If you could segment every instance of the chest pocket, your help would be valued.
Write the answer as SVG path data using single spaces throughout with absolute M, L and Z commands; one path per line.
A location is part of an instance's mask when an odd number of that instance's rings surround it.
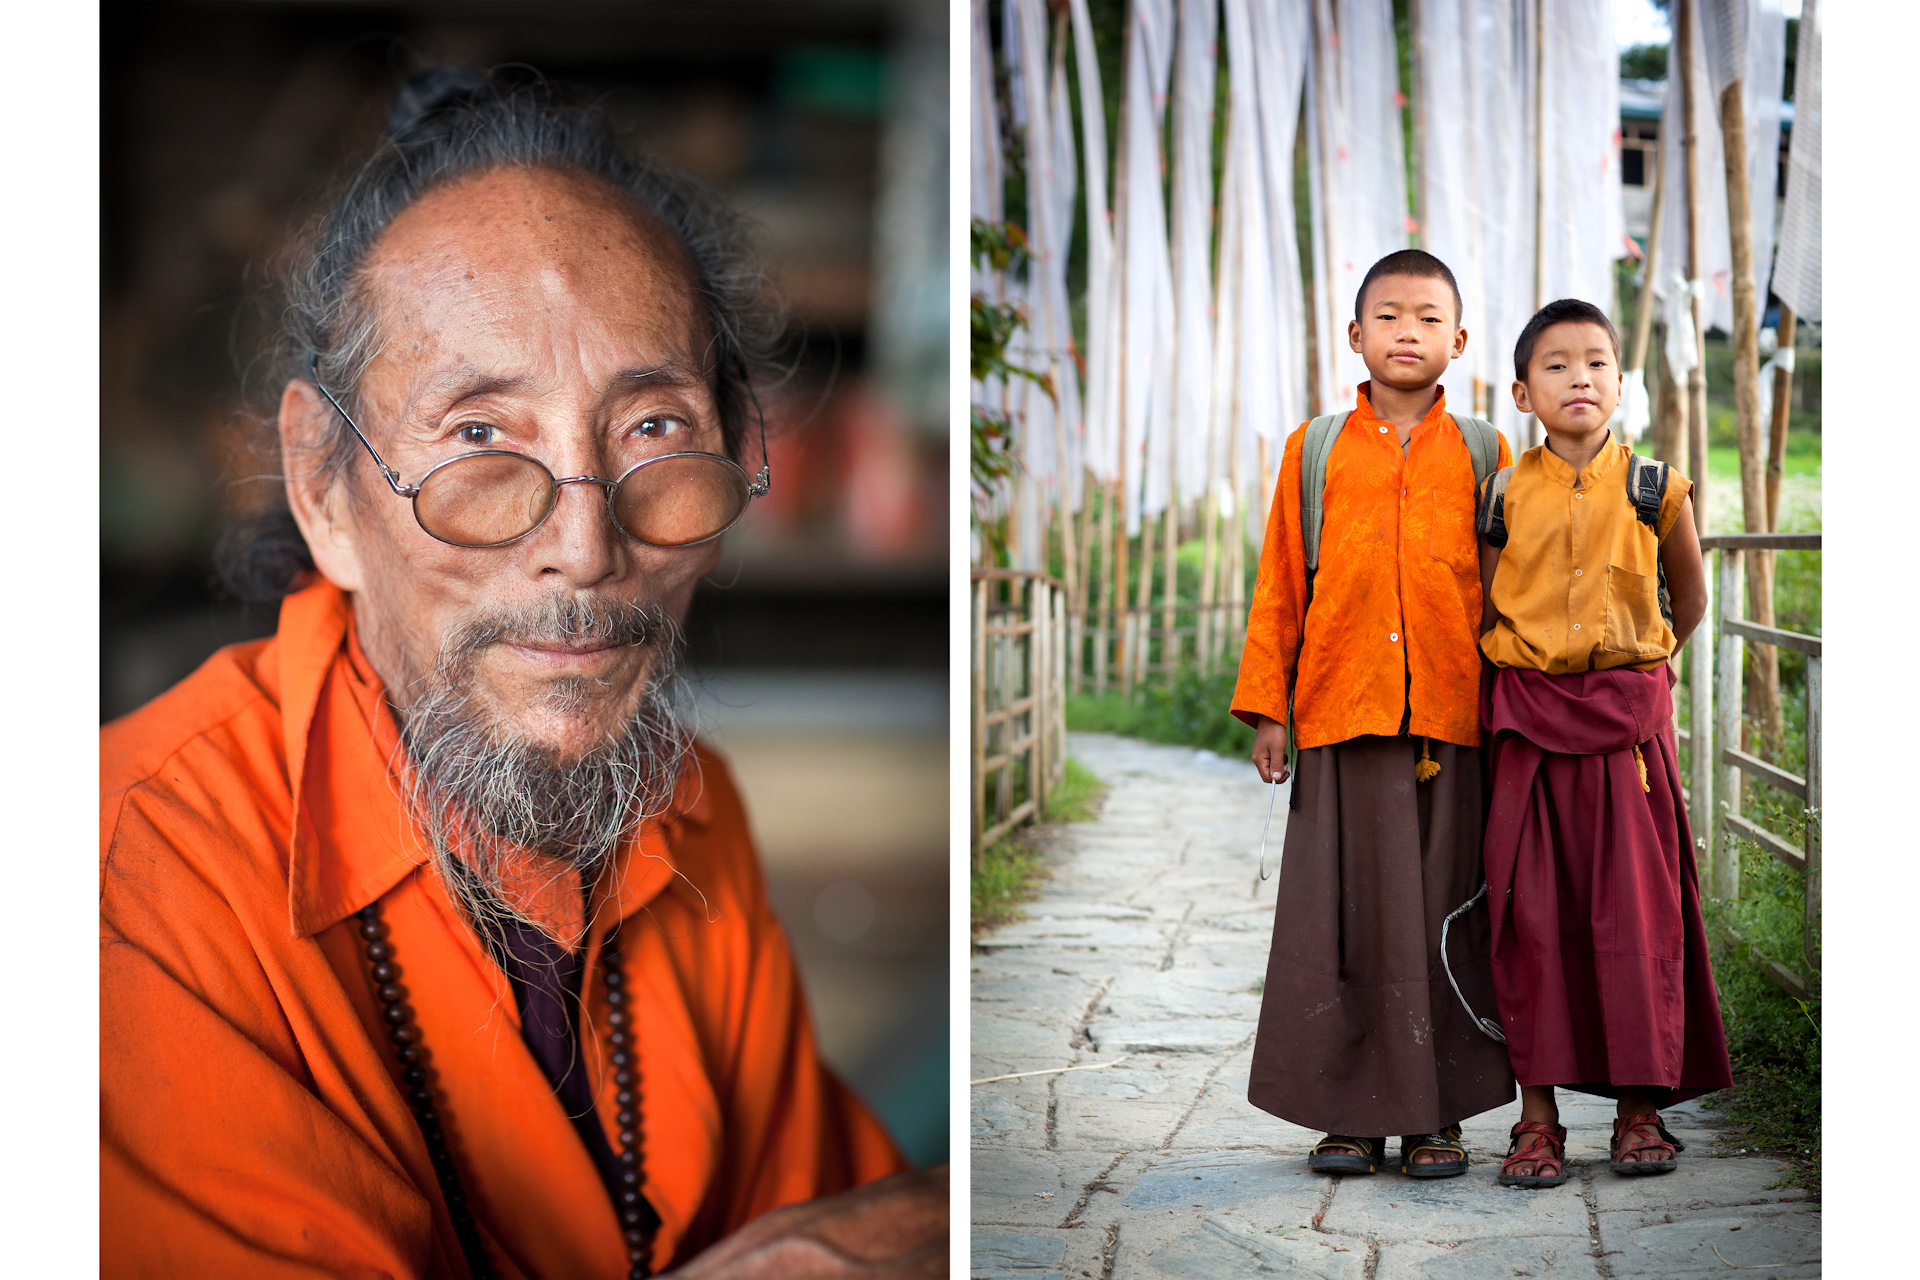
M 1609 564 L 1605 609 L 1606 613 L 1602 648 L 1610 652 L 1642 659 L 1666 658 L 1673 646 L 1673 633 L 1662 615 L 1659 578 Z

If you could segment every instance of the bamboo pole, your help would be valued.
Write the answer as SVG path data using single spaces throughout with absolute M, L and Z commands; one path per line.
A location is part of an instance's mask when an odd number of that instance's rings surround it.
M 1740 813 L 1742 781 L 1740 770 L 1716 759 L 1714 763 L 1714 804 L 1710 810 L 1713 895 L 1728 902 L 1738 898 L 1740 891 L 1740 866 L 1725 825 L 1725 816 Z M 1742 716 L 1741 679 L 1743 639 L 1722 625 L 1716 626 L 1717 644 L 1714 702 L 1715 740 L 1722 748 L 1738 746 Z M 1720 619 L 1737 617 L 1743 553 L 1728 548 L 1718 552 L 1719 559 L 1717 591 Z
M 979 579 L 972 583 L 972 634 L 971 667 L 972 728 L 971 743 L 972 841 L 975 869 L 984 869 L 985 787 L 985 696 L 986 680 L 985 647 L 987 580 Z
M 1146 610 L 1154 599 L 1154 516 L 1140 516 L 1140 577 L 1135 586 L 1133 601 L 1133 677 L 1144 682 L 1154 655 L 1154 638 L 1152 634 L 1152 619 Z M 1159 520 L 1164 520 L 1166 512 L 1162 512 Z
M 1181 663 L 1181 646 L 1176 633 L 1177 611 L 1177 551 L 1179 520 L 1178 506 L 1170 498 L 1170 503 L 1164 515 L 1163 551 L 1164 555 L 1162 608 L 1162 672 L 1170 680 Z
M 1642 371 L 1644 381 L 1654 311 L 1656 307 L 1655 292 L 1659 262 L 1659 250 L 1663 219 L 1665 122 L 1654 153 L 1655 176 L 1646 253 L 1643 265 L 1643 278 L 1636 310 L 1630 369 Z
M 1077 695 L 1084 686 L 1083 670 L 1085 642 L 1087 635 L 1091 585 L 1094 579 L 1093 548 L 1093 508 L 1098 487 L 1097 481 L 1090 471 L 1085 473 L 1083 484 L 1083 498 L 1079 522 L 1079 563 L 1082 569 L 1072 594 L 1068 617 L 1067 674 L 1068 691 Z
M 1698 180 L 1698 85 L 1695 80 L 1692 53 L 1696 19 L 1695 0 L 1673 0 L 1677 16 L 1674 48 L 1678 61 L 1683 113 L 1683 157 L 1684 201 L 1688 226 L 1686 274 L 1689 281 L 1698 279 L 1702 233 Z M 1705 350 L 1701 316 L 1702 300 L 1695 296 L 1690 304 L 1699 361 L 1688 374 L 1688 471 L 1694 485 L 1693 497 L 1696 531 L 1703 536 L 1709 532 L 1707 456 L 1709 426 L 1707 413 L 1704 371 Z
M 1735 399 L 1744 531 L 1751 533 L 1768 531 L 1765 479 L 1766 463 L 1759 404 L 1758 318 L 1742 80 L 1733 80 L 1721 94 L 1720 113 L 1731 246 Z M 1747 685 L 1759 732 L 1771 750 L 1783 739 L 1784 724 L 1779 692 L 1778 649 L 1758 642 L 1751 649 Z M 1774 621 L 1770 553 L 1761 550 L 1746 576 L 1749 619 L 1770 628 Z
M 1428 179 L 1426 161 L 1426 100 L 1424 67 L 1421 49 L 1421 0 L 1409 0 L 1410 91 L 1413 143 L 1415 151 L 1415 198 L 1413 247 L 1424 248 L 1428 208 Z
M 1212 607 L 1215 601 L 1216 554 L 1220 534 L 1217 486 L 1210 486 L 1202 510 L 1201 516 L 1203 545 L 1198 596 L 1199 607 L 1196 615 L 1195 652 L 1197 666 L 1203 676 L 1210 675 L 1213 668 L 1214 620 Z
M 1767 502 L 1767 531 L 1777 531 L 1780 490 L 1783 477 L 1784 456 L 1789 422 L 1793 373 L 1790 355 L 1785 367 L 1775 367 L 1774 388 L 1766 480 Z M 1796 315 L 1783 301 L 1779 307 L 1778 342 L 1779 350 L 1792 352 L 1796 331 Z M 1769 589 L 1771 585 L 1771 570 L 1769 566 Z

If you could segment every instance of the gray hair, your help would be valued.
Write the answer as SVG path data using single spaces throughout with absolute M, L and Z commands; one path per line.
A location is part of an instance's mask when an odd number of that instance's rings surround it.
M 684 174 L 625 155 L 601 110 L 572 102 L 538 76 L 507 67 L 487 74 L 460 68 L 434 68 L 404 84 L 389 114 L 388 135 L 301 237 L 278 282 L 285 301 L 275 346 L 276 388 L 308 375 L 316 358 L 319 379 L 362 422 L 361 382 L 380 345 L 379 320 L 364 278 L 366 258 L 381 234 L 403 210 L 429 192 L 471 174 L 505 166 L 573 171 L 595 177 L 630 196 L 639 210 L 659 220 L 684 247 L 708 328 L 710 376 L 726 449 L 738 461 L 758 411 L 753 382 L 770 366 L 781 331 L 780 317 L 765 305 L 765 276 L 750 249 L 745 224 L 712 190 Z M 245 600 L 273 601 L 295 589 L 314 562 L 283 501 L 226 529 L 215 552 L 216 575 L 229 592 Z M 337 414 L 313 471 L 330 484 L 347 470 L 358 445 Z M 277 440 L 262 450 L 277 457 Z

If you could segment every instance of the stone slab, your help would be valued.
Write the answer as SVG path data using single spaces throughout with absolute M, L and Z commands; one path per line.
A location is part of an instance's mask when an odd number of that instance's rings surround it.
M 1768 1184 L 1780 1181 L 1787 1171 L 1780 1160 L 1763 1157 L 1695 1157 L 1691 1151 L 1681 1154 L 1676 1167 L 1666 1174 L 1622 1176 L 1607 1170 L 1594 1180 L 1595 1204 L 1599 1211 L 1665 1212 L 1684 1208 L 1794 1202 L 1806 1200 L 1808 1192 L 1802 1188 L 1768 1189 Z
M 1458 1178 L 1412 1179 L 1397 1173 L 1397 1139 L 1388 1145 L 1395 1169 L 1371 1176 L 1343 1177 L 1321 1225 L 1327 1230 L 1385 1241 L 1454 1241 L 1493 1237 L 1588 1236 L 1587 1209 L 1577 1179 L 1553 1188 L 1526 1190 L 1500 1187 L 1493 1181 L 1497 1165 L 1480 1163 Z
M 1204 1058 L 1138 1058 L 1109 1070 L 1063 1073 L 1054 1082 L 1056 1144 L 1061 1148 L 1116 1151 L 1154 1149 L 1163 1144 L 1200 1094 L 1210 1065 Z
M 1310 1226 L 1327 1190 L 1328 1178 L 1308 1172 L 1302 1162 L 1274 1158 L 1263 1153 L 1239 1151 L 1190 1155 L 1152 1161 L 1138 1176 L 1121 1201 L 1123 1208 L 1142 1213 L 1236 1210 L 1250 1219 L 1264 1220 L 1267 1226 Z
M 1065 1280 L 1066 1239 L 1058 1233 L 1032 1233 L 993 1231 L 974 1231 L 970 1238 L 970 1262 L 969 1273 L 973 1280 Z
M 1602 1274 L 1592 1252 L 1589 1238 L 1584 1235 L 1494 1238 L 1442 1243 L 1418 1242 L 1393 1243 L 1382 1246 L 1374 1280 L 1491 1280 L 1496 1277 L 1533 1277 L 1537 1280 L 1598 1280 Z
M 1255 1022 L 1229 1019 L 1169 1019 L 1132 1022 L 1095 1020 L 1088 1025 L 1088 1037 L 1096 1051 L 1105 1054 L 1134 1053 L 1202 1054 L 1227 1052 L 1237 1047 L 1255 1031 Z
M 1260 1005 L 1259 988 L 1264 975 L 1258 970 L 1179 966 L 1170 970 L 1125 973 L 1109 989 L 1097 1012 L 1119 1022 L 1232 1018 L 1250 1022 L 1257 1018 Z
M 982 948 L 1035 947 L 1112 951 L 1145 950 L 1157 955 L 1165 949 L 1167 939 L 1158 929 L 1144 924 L 1103 920 L 1042 920 L 1031 918 L 1015 922 L 980 938 L 976 944 Z
M 1673 1213 L 1618 1211 L 1598 1213 L 1602 1249 L 1616 1280 L 1721 1273 L 1740 1268 L 1742 1280 L 1766 1280 L 1771 1275 L 1787 1280 L 1818 1273 L 1821 1256 L 1821 1219 L 1813 1216 L 1818 1205 L 1800 1204 L 1724 1209 L 1712 1208 Z
M 1141 1255 L 1125 1249 L 1125 1228 L 1115 1276 L 1166 1276 L 1186 1280 L 1222 1280 L 1227 1277 L 1278 1275 L 1326 1280 L 1364 1280 L 1369 1249 L 1365 1241 L 1298 1229 L 1282 1232 L 1228 1215 L 1207 1215 L 1197 1225 Z
M 972 1147 L 972 1168 L 970 1177 L 971 1221 L 986 1228 L 1060 1228 L 1082 1195 L 1114 1162 L 1113 1154 L 1039 1150 L 1005 1146 L 976 1146 Z

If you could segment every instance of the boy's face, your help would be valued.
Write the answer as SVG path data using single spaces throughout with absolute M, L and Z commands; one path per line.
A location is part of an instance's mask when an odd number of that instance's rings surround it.
M 1361 355 L 1372 379 L 1399 390 L 1416 390 L 1438 383 L 1449 362 L 1463 354 L 1468 332 L 1457 324 L 1453 293 L 1444 279 L 1392 274 L 1376 278 L 1367 288 L 1360 321 L 1349 323 L 1350 348 Z
M 1520 413 L 1535 413 L 1548 433 L 1585 437 L 1611 420 L 1621 395 L 1622 376 L 1614 347 L 1604 327 L 1591 322 L 1565 321 L 1550 326 L 1539 334 L 1529 362 L 1527 381 L 1513 383 L 1514 400 Z

